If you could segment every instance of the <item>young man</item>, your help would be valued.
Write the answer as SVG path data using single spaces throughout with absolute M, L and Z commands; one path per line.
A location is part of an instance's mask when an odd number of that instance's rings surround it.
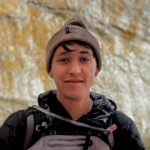
M 42 150 L 59 150 L 57 149 L 66 150 L 87 150 L 85 149 L 94 150 L 111 150 L 109 149 L 118 150 L 145 150 L 143 143 L 141 139 L 137 128 L 133 121 L 123 113 L 116 111 L 116 106 L 114 102 L 99 94 L 89 92 L 94 79 L 98 74 L 102 67 L 99 43 L 95 38 L 88 30 L 82 20 L 78 19 L 72 19 L 65 24 L 50 40 L 47 46 L 46 57 L 46 69 L 50 77 L 54 79 L 57 88 L 56 91 L 49 91 L 39 95 L 38 100 L 40 107 L 28 108 L 27 110 L 19 111 L 13 114 L 8 118 L 0 129 L 0 150 Z

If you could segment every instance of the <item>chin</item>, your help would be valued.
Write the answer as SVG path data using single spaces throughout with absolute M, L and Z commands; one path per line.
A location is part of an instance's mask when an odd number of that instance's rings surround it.
M 71 92 L 65 96 L 69 97 L 68 98 L 68 99 L 73 100 L 79 100 L 84 98 L 87 97 L 87 93 L 89 96 L 89 91 L 88 93 L 86 92 L 81 92 L 81 89 L 80 92 L 75 92 L 77 91 Z

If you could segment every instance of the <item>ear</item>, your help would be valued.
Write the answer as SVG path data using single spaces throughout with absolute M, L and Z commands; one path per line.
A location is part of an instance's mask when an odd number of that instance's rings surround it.
M 53 80 L 53 75 L 52 68 L 49 72 L 50 79 L 51 77 Z
M 96 78 L 99 73 L 101 71 L 97 68 L 96 67 L 95 76 Z

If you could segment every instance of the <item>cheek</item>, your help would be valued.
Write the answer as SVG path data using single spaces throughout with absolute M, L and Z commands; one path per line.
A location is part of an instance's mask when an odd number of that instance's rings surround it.
M 94 79 L 96 75 L 96 70 L 94 66 L 89 68 L 86 70 L 86 75 L 85 76 L 89 79 L 86 79 L 90 81 L 88 82 L 92 82 Z
M 64 74 L 64 69 L 60 68 L 62 67 L 56 67 L 56 66 L 52 68 L 50 72 L 50 76 L 53 80 L 54 78 L 55 83 L 56 82 L 62 78 L 63 78 L 63 77 L 65 73 Z
M 94 60 L 93 65 L 91 68 L 91 73 L 93 78 L 95 78 L 97 75 L 99 71 L 98 70 L 96 62 Z

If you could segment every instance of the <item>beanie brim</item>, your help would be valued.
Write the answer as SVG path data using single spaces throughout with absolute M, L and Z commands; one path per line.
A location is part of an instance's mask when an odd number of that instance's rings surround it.
M 66 32 L 65 28 L 63 28 L 54 35 L 50 40 L 47 46 L 46 51 L 46 69 L 48 73 L 49 73 L 51 66 L 50 62 L 51 64 L 53 54 L 56 47 L 62 43 L 68 41 L 80 41 L 85 43 L 89 45 L 94 52 L 95 54 L 98 67 L 99 71 L 101 68 L 102 63 L 101 60 L 100 47 L 98 42 L 94 36 L 90 33 L 89 34 L 88 30 L 80 27 L 71 25 L 67 25 L 68 30 L 69 28 L 69 33 L 66 33 Z

